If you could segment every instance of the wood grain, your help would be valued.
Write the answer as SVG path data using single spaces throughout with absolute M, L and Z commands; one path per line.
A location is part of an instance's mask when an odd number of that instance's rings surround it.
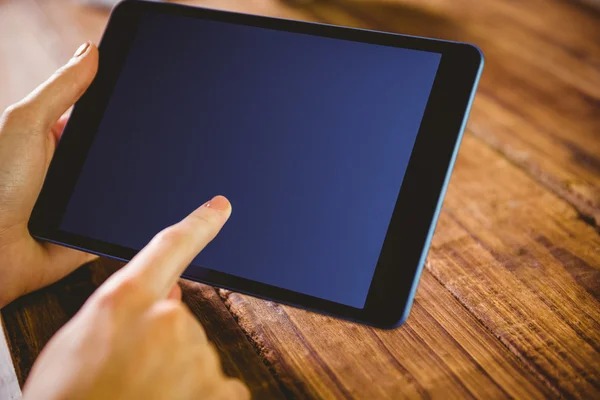
M 188 282 L 182 284 L 185 301 L 206 328 L 220 352 L 226 373 L 243 378 L 258 398 L 600 398 L 600 68 L 600 13 L 572 2 L 545 0 L 479 2 L 475 0 L 322 0 L 297 8 L 276 0 L 206 0 L 185 3 L 232 10 L 474 42 L 486 55 L 485 70 L 412 313 L 406 325 L 394 331 L 383 331 L 230 292 Z M 0 1 L 0 109 L 20 98 L 56 69 L 84 39 L 98 40 L 108 13 L 83 7 L 72 0 Z M 2 310 L 18 381 L 22 383 L 45 342 L 73 315 L 89 295 L 120 264 L 103 261 L 85 267 L 55 285 L 21 299 Z M 14 371 L 1 359 L 6 350 L 0 341 L 0 393 L 14 393 Z
M 531 179 L 504 159 L 492 160 L 493 152 L 476 141 L 467 139 L 460 157 L 437 235 L 434 239 L 428 267 L 444 284 L 508 346 L 525 360 L 532 362 L 566 394 L 590 398 L 598 395 L 600 379 L 600 306 L 598 297 L 600 283 L 600 239 L 592 228 L 581 221 L 573 208 L 533 183 Z M 493 177 L 493 184 L 482 186 L 474 181 Z
M 379 2 L 369 1 L 338 1 L 314 7 L 318 18 L 333 23 L 476 43 L 486 55 L 486 65 L 469 124 L 469 131 L 533 176 L 537 181 L 575 206 L 583 219 L 597 228 L 600 224 L 600 31 L 599 15 L 571 3 L 555 0 L 549 2 L 532 0 L 523 2 L 497 1 L 492 2 L 431 0 L 425 3 L 415 0 Z
M 265 350 L 263 355 L 276 369 L 288 391 L 294 394 L 308 392 L 314 397 L 383 395 L 401 392 L 409 397 L 417 394 L 406 381 L 400 381 L 399 371 L 410 371 L 416 382 L 435 375 L 435 379 L 421 384 L 433 398 L 447 392 L 453 396 L 536 398 L 515 381 L 496 388 L 515 392 L 494 392 L 493 382 L 505 380 L 510 357 L 499 350 L 491 356 L 486 336 L 501 339 L 503 352 L 510 352 L 522 362 L 532 381 L 534 376 L 545 383 L 552 395 L 579 398 L 594 398 L 600 396 L 600 309 L 597 297 L 599 287 L 600 239 L 593 228 L 581 221 L 573 208 L 532 181 L 529 176 L 472 137 L 466 137 L 446 204 L 433 244 L 427 267 L 458 300 L 454 310 L 441 287 L 436 289 L 428 272 L 422 279 L 415 306 L 406 326 L 391 332 L 376 332 L 388 349 L 398 348 L 392 361 L 402 367 L 392 373 L 390 360 L 370 342 L 369 329 L 333 319 L 235 294 L 226 293 L 227 303 L 245 331 Z M 471 337 L 455 326 L 452 332 L 446 327 L 436 335 L 431 331 L 445 315 L 452 322 L 463 321 L 462 305 L 484 326 Z M 427 302 L 435 319 L 427 321 L 421 310 L 421 302 Z M 487 361 L 486 365 L 477 364 L 471 345 L 483 350 L 479 356 Z M 408 334 L 414 332 L 420 339 L 406 343 Z M 519 371 L 510 371 L 508 377 L 517 378 Z M 423 340 L 432 347 L 420 350 Z M 446 336 L 453 339 L 445 343 L 440 339 Z M 447 354 L 465 354 L 464 359 Z M 381 393 L 374 391 L 373 386 L 383 388 Z M 475 322 L 466 325 L 475 330 Z M 447 364 L 440 363 L 439 359 L 449 360 Z M 487 374 L 477 375 L 483 369 Z
M 77 311 L 97 286 L 118 268 L 119 264 L 110 261 L 100 260 L 92 264 L 84 266 L 59 282 L 44 289 L 23 297 L 15 301 L 1 310 L 7 329 L 7 336 L 19 382 L 23 384 L 32 366 L 32 362 L 39 354 L 44 346 L 59 328 L 67 322 Z
M 23 384 L 35 359 L 52 335 L 73 316 L 95 289 L 112 273 L 120 267 L 121 263 L 108 260 L 101 260 L 83 267 L 61 281 L 47 288 L 19 299 L 2 310 L 8 330 L 8 337 L 19 382 Z M 254 398 L 284 398 L 278 385 L 213 288 L 191 282 L 181 281 L 183 299 L 205 328 L 209 338 L 216 346 L 222 359 L 224 371 L 230 376 L 237 377 L 248 383 Z
M 330 398 L 539 398 L 555 396 L 554 389 L 529 370 L 509 351 L 427 272 L 424 273 L 409 322 L 400 329 L 384 331 L 222 290 L 222 296 L 244 330 L 249 333 L 291 397 Z
M 327 22 L 473 41 L 482 47 L 487 59 L 481 93 L 475 103 L 468 134 L 463 145 L 427 266 L 444 286 L 534 374 L 547 385 L 554 395 L 579 398 L 600 397 L 600 309 L 597 298 L 600 291 L 600 241 L 595 230 L 599 208 L 598 173 L 595 157 L 599 154 L 598 119 L 598 71 L 593 61 L 600 53 L 595 39 L 599 24 L 590 23 L 590 16 L 562 3 L 543 11 L 528 4 L 520 15 L 516 11 L 517 3 L 497 2 L 487 10 L 488 4 L 433 2 L 426 9 L 389 2 L 341 2 L 318 3 L 310 8 L 316 18 Z M 356 327 L 342 323 L 333 330 L 324 329 L 323 317 L 264 303 L 235 294 L 228 294 L 228 305 L 252 338 L 269 350 L 264 356 L 281 369 L 280 376 L 293 376 L 285 385 L 298 392 L 312 390 L 315 396 L 367 395 L 365 378 L 377 386 L 392 381 L 385 373 L 371 378 L 366 371 L 379 371 L 381 362 L 376 355 L 362 358 L 364 366 L 351 372 L 342 368 L 356 364 L 355 349 L 358 344 L 349 338 Z M 454 385 L 437 382 L 428 393 L 450 393 L 463 397 L 464 375 Z M 562 13 L 573 17 L 566 30 L 555 30 L 543 21 L 556 21 Z M 319 359 L 289 367 L 289 352 Z M 289 316 L 287 324 L 269 330 L 280 308 Z M 385 343 L 388 348 L 403 342 L 400 332 L 387 335 Z M 277 340 L 284 330 L 304 336 L 303 341 Z M 422 321 L 418 302 L 405 330 Z M 491 394 L 477 391 L 483 386 L 473 384 L 469 393 L 481 398 Z M 310 389 L 295 387 L 295 381 L 310 382 Z M 414 344 L 410 352 L 421 360 L 428 352 L 418 353 Z M 324 341 L 329 347 L 310 350 Z M 314 372 L 319 364 L 329 371 Z M 429 279 L 426 273 L 418 294 Z M 362 345 L 367 334 L 359 335 Z M 336 394 L 325 391 L 337 387 Z M 530 397 L 518 392 L 517 397 Z M 416 393 L 403 389 L 410 396 Z
M 231 376 L 239 378 L 248 385 L 254 398 L 276 399 L 284 397 L 278 384 L 230 313 L 223 303 L 213 287 L 181 279 L 180 284 L 183 294 L 183 300 L 205 328 L 208 338 L 219 350 L 225 373 Z

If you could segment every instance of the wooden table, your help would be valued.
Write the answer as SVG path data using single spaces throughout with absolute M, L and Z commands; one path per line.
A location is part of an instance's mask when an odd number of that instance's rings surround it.
M 296 8 L 275 0 L 213 0 L 194 3 L 233 10 L 474 42 L 485 51 L 486 66 L 409 322 L 395 331 L 382 331 L 190 282 L 183 282 L 185 299 L 220 350 L 227 373 L 243 378 L 257 398 L 470 398 L 600 398 L 600 13 L 590 7 L 559 0 L 500 1 L 458 0 L 322 1 Z M 0 0 L 0 108 L 18 99 L 65 61 L 83 40 L 99 38 L 108 13 L 80 7 L 68 0 Z M 18 300 L 1 311 L 17 380 L 14 376 L 6 348 L 0 348 L 0 399 L 18 397 L 17 381 L 21 386 L 43 345 L 77 310 L 91 293 L 119 264 L 102 260 L 84 267 L 57 284 Z

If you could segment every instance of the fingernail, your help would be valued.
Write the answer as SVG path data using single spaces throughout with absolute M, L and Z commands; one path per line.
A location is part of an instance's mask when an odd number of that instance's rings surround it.
M 215 197 L 205 204 L 205 207 L 214 209 L 220 211 L 226 211 L 232 206 L 226 197 L 218 195 L 220 196 L 215 196 Z
M 80 57 L 82 55 L 87 51 L 90 46 L 90 42 L 85 42 L 87 43 L 82 44 L 76 51 L 73 57 L 74 58 Z

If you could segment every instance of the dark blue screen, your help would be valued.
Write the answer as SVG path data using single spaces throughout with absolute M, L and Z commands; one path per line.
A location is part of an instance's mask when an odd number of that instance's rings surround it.
M 142 20 L 61 223 L 62 230 L 140 250 L 159 230 L 176 222 L 216 194 L 228 196 L 233 206 L 233 215 L 219 236 L 193 261 L 196 265 L 359 308 L 363 307 L 439 63 L 440 54 L 175 16 L 147 14 Z

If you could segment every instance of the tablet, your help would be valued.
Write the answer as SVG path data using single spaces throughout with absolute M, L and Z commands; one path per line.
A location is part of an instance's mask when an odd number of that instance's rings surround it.
M 226 195 L 233 205 L 233 214 L 221 233 L 187 268 L 185 278 L 368 324 L 388 328 L 400 325 L 407 317 L 430 242 L 483 63 L 480 51 L 473 45 L 153 2 L 125 1 L 114 9 L 100 45 L 100 64 L 96 79 L 75 107 L 53 159 L 29 225 L 33 237 L 124 261 L 132 258 L 160 230 L 175 223 L 215 194 Z

